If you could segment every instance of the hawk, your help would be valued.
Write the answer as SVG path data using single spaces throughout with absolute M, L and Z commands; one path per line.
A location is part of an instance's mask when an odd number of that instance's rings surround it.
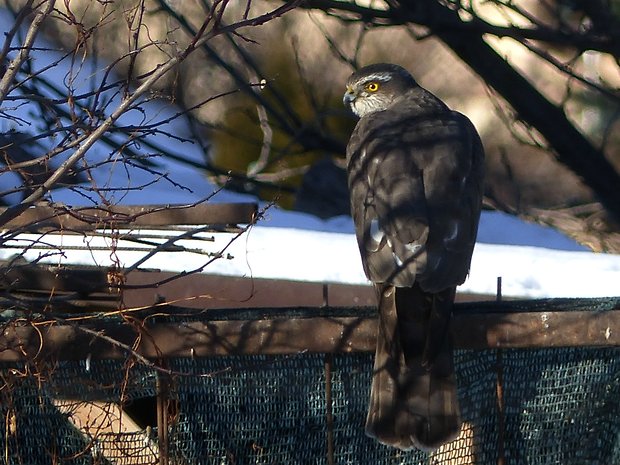
M 343 102 L 360 118 L 347 145 L 347 169 L 352 211 L 358 244 L 365 272 L 375 286 L 379 310 L 377 343 L 366 428 L 367 434 L 383 443 L 405 450 L 413 448 L 432 450 L 455 438 L 459 433 L 461 424 L 453 362 L 450 322 L 456 287 L 466 279 L 476 238 L 482 200 L 484 153 L 480 138 L 469 118 L 452 110 L 438 98 L 420 86 L 404 68 L 391 64 L 373 64 L 353 73 L 347 81 Z

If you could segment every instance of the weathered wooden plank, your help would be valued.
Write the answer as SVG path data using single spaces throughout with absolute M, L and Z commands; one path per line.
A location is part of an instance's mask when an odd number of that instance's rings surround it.
M 370 285 L 352 285 L 332 283 L 317 283 L 255 278 L 220 276 L 201 273 L 182 275 L 172 272 L 133 270 L 121 280 L 118 286 L 111 285 L 110 270 L 100 267 L 83 267 L 27 265 L 7 268 L 0 267 L 0 289 L 10 290 L 10 295 L 19 296 L 26 304 L 28 298 L 47 298 L 47 305 L 62 313 L 69 313 L 77 308 L 82 312 L 110 311 L 119 307 L 121 298 L 126 308 L 144 307 L 163 302 L 172 302 L 175 306 L 195 309 L 228 308 L 319 307 L 328 304 L 339 307 L 354 306 L 369 306 L 375 303 L 375 293 Z M 4 306 L 11 304 L 8 294 L 4 299 Z M 94 302 L 91 293 L 95 293 L 99 300 Z M 55 302 L 49 295 L 62 298 Z M 0 307 L 4 298 L 0 296 Z
M 16 218 L 3 225 L 3 229 L 8 230 L 23 228 L 30 230 L 52 229 L 84 231 L 113 226 L 117 228 L 142 226 L 147 227 L 158 227 L 174 225 L 214 225 L 245 224 L 250 223 L 254 220 L 257 210 L 257 203 L 205 203 L 198 205 L 187 206 L 179 205 L 144 205 L 136 206 L 120 205 L 94 208 L 88 207 L 77 207 L 69 208 L 62 206 L 55 207 L 45 206 L 38 206 L 29 208 Z M 7 208 L 0 208 L 1 215 Z
M 534 348 L 574 346 L 620 346 L 620 310 L 600 311 L 566 311 L 502 313 L 462 314 L 455 316 L 453 327 L 455 335 L 455 343 L 457 347 L 471 349 L 498 348 Z
M 176 306 L 191 309 L 234 308 L 319 307 L 329 305 L 333 307 L 357 307 L 374 305 L 376 297 L 371 285 L 305 282 L 255 278 L 222 276 L 199 273 L 183 275 L 171 272 L 133 270 L 122 279 L 115 279 L 115 275 L 110 276 L 111 271 L 102 267 L 36 265 L 30 264 L 4 268 L 0 265 L 0 289 L 9 291 L 4 297 L 0 296 L 0 306 L 11 306 L 11 296 L 20 298 L 25 306 L 33 299 L 43 300 L 48 308 L 62 313 L 111 311 L 119 307 L 121 300 L 126 308 L 147 307 L 155 303 L 170 302 Z M 493 297 L 458 293 L 456 301 L 467 301 L 489 299 Z M 51 299 L 50 295 L 56 296 L 57 300 Z M 118 287 L 110 282 L 119 282 Z M 32 301 L 32 307 L 36 307 L 36 302 Z
M 132 347 L 141 356 L 151 359 L 175 357 L 204 357 L 237 354 L 292 354 L 306 352 L 374 352 L 377 319 L 366 311 L 357 316 L 328 316 L 329 309 L 323 309 L 321 317 L 281 317 L 247 320 L 192 321 L 175 323 L 170 322 L 150 324 L 141 327 L 141 336 L 138 341 L 137 330 L 129 325 L 85 322 L 80 325 L 46 324 L 35 325 L 24 323 L 4 325 L 0 339 L 0 361 L 16 361 L 35 358 L 84 359 L 90 356 L 94 358 L 120 358 L 128 356 L 126 347 Z M 567 346 L 620 346 L 620 309 L 601 312 L 583 311 L 570 311 L 503 313 L 457 314 L 454 319 L 455 347 L 462 349 L 562 347 Z

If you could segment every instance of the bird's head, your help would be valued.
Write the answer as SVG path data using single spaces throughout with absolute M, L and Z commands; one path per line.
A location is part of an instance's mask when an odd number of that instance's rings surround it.
M 397 65 L 381 63 L 364 67 L 352 74 L 347 80 L 345 93 L 343 97 L 343 103 L 354 113 L 360 117 L 388 108 L 394 100 L 417 85 L 413 77 L 403 68 Z

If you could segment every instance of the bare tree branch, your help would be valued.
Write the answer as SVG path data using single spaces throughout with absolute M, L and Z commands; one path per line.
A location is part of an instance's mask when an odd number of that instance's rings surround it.
M 0 82 L 0 103 L 4 100 L 10 89 L 15 76 L 21 67 L 24 61 L 28 59 L 29 54 L 37 34 L 41 27 L 43 22 L 54 8 L 55 0 L 48 0 L 40 10 L 38 10 L 33 21 L 30 26 L 25 39 L 19 52 L 15 58 L 9 64 Z M 9 44 L 12 37 L 13 36 L 9 34 L 6 39 Z M 25 7 L 30 8 L 33 2 L 29 1 Z
M 476 16 L 469 21 L 462 21 L 458 18 L 438 17 L 430 17 L 425 15 L 424 8 L 415 9 L 402 17 L 400 8 L 380 9 L 363 6 L 355 2 L 342 0 L 307 0 L 300 7 L 325 11 L 329 14 L 336 15 L 343 12 L 354 15 L 351 17 L 339 16 L 342 20 L 354 22 L 362 21 L 377 26 L 391 26 L 407 24 L 413 22 L 420 24 L 432 25 L 434 30 L 441 29 L 464 33 L 489 34 L 500 38 L 507 37 L 519 40 L 526 39 L 544 42 L 554 45 L 563 46 L 573 46 L 581 50 L 593 50 L 618 55 L 620 51 L 620 43 L 617 37 L 610 36 L 588 31 L 579 32 L 575 31 L 556 30 L 541 24 L 537 24 L 533 27 L 502 26 L 494 25 Z M 407 2 L 394 2 L 387 2 L 394 5 Z
M 300 1 L 294 1 L 285 4 L 269 12 L 253 18 L 245 19 L 227 26 L 221 26 L 220 22 L 223 11 L 215 11 L 220 2 L 215 3 L 212 10 L 212 14 L 205 19 L 198 33 L 186 48 L 160 65 L 153 69 L 152 73 L 143 81 L 135 91 L 126 95 L 116 109 L 97 127 L 85 138 L 77 150 L 54 171 L 50 177 L 31 194 L 18 204 L 7 209 L 0 216 L 0 226 L 14 218 L 43 197 L 61 177 L 81 159 L 97 140 L 107 133 L 116 121 L 135 103 L 144 95 L 151 90 L 157 81 L 193 52 L 209 40 L 219 35 L 233 32 L 244 27 L 260 25 L 277 17 L 296 7 Z M 226 5 L 224 1 L 222 8 Z M 208 30 L 209 25 L 213 26 Z
M 558 159 L 584 180 L 594 191 L 608 210 L 620 218 L 620 177 L 615 169 L 601 151 L 597 150 L 568 120 L 565 113 L 550 102 L 517 72 L 484 41 L 481 34 L 468 34 L 466 38 L 452 31 L 440 29 L 433 32 L 444 42 L 491 86 L 511 104 L 520 118 L 536 129 L 549 141 L 557 155 Z M 424 4 L 432 15 L 442 18 L 451 18 L 444 21 L 458 21 L 458 13 L 441 5 L 434 0 L 425 0 Z M 412 6 L 407 2 L 401 2 L 405 10 Z

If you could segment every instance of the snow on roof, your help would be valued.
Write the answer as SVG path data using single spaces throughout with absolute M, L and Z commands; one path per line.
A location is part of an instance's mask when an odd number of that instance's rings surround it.
M 237 237 L 237 232 L 200 232 L 190 239 L 179 239 L 174 245 L 184 247 L 185 251 L 161 251 L 144 261 L 153 247 L 135 239 L 146 238 L 153 243 L 160 243 L 183 233 L 184 229 L 158 230 L 140 229 L 120 231 L 121 240 L 114 243 L 108 234 L 21 234 L 0 250 L 0 259 L 8 259 L 25 249 L 24 258 L 29 261 L 61 265 L 71 264 L 108 267 L 116 263 L 124 267 L 132 267 L 139 262 L 140 268 L 177 272 L 198 270 L 209 274 L 330 283 L 361 284 L 366 283 L 350 218 L 337 218 L 325 223 L 303 214 L 271 209 L 263 222 Z M 479 242 L 475 249 L 469 277 L 460 290 L 476 294 L 495 294 L 497 277 L 503 277 L 503 295 L 515 297 L 599 297 L 617 295 L 620 281 L 620 256 L 587 252 L 553 230 L 507 218 L 493 213 L 484 213 L 481 226 L 481 236 L 490 242 Z M 501 244 L 508 219 L 511 223 L 509 238 L 520 245 Z M 221 252 L 222 257 L 212 260 Z

